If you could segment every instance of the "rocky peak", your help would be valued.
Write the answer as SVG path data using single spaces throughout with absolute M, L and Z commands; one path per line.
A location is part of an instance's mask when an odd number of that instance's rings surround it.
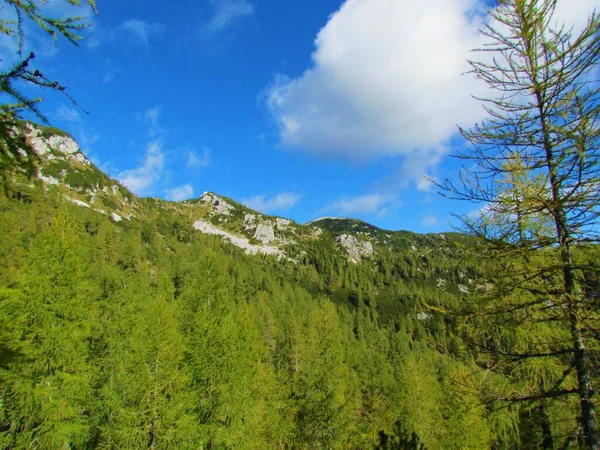
M 200 198 L 201 201 L 211 206 L 214 214 L 224 215 L 229 216 L 234 209 L 234 206 L 229 203 L 225 200 L 217 195 L 210 192 L 205 192 Z
M 79 206 L 90 208 L 100 213 L 107 215 L 117 222 L 130 217 L 135 206 L 134 201 L 134 196 L 121 185 L 94 166 L 83 153 L 75 140 L 65 132 L 49 127 L 40 126 L 29 122 L 25 122 L 15 131 L 22 134 L 27 147 L 39 157 L 39 161 L 36 165 L 37 177 L 42 183 L 44 189 L 58 189 L 65 199 Z M 25 150 L 19 150 L 24 154 Z

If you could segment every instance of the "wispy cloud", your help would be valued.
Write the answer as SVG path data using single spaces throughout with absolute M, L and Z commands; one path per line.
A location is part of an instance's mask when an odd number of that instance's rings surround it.
M 188 199 L 193 197 L 194 191 L 193 186 L 189 183 L 184 185 L 172 188 L 166 191 L 166 198 L 173 201 L 180 201 Z
M 61 105 L 58 109 L 55 114 L 56 118 L 61 121 L 71 123 L 81 123 L 82 119 L 80 114 L 75 108 L 71 108 L 64 105 Z
M 105 71 L 101 81 L 104 85 L 114 80 L 116 74 L 116 70 L 111 59 L 106 59 L 105 62 L 104 69 Z
M 144 195 L 148 193 L 149 189 L 159 181 L 164 170 L 165 160 L 165 155 L 162 146 L 162 141 L 153 141 L 148 144 L 143 162 L 139 167 L 132 169 L 122 171 L 117 175 L 117 179 L 130 190 L 139 195 Z
M 287 211 L 297 204 L 301 200 L 301 195 L 294 193 L 281 193 L 273 197 L 269 198 L 265 195 L 259 195 L 248 198 L 242 200 L 242 203 L 248 207 L 264 213 L 276 211 Z
M 114 70 L 109 69 L 105 74 L 102 79 L 102 83 L 105 84 L 109 83 L 110 82 L 114 79 L 115 75 L 115 74 Z
M 324 212 L 332 212 L 343 215 L 366 215 L 375 214 L 384 215 L 392 209 L 397 206 L 398 202 L 396 198 L 392 195 L 377 193 L 351 197 L 346 197 L 331 203 L 321 210 Z
M 210 152 L 207 147 L 203 147 L 201 155 L 198 155 L 195 151 L 191 150 L 188 151 L 188 155 L 186 165 L 189 168 L 196 168 L 205 167 L 209 166 L 210 162 Z
M 165 32 L 166 28 L 162 23 L 154 22 L 148 22 L 137 19 L 132 19 L 122 23 L 119 28 L 130 36 L 138 44 L 148 49 L 150 44 L 150 39 L 152 36 L 161 34 Z
M 164 131 L 160 124 L 160 119 L 162 111 L 160 106 L 155 106 L 145 110 L 143 113 L 137 113 L 136 118 L 139 122 L 143 123 L 146 127 L 150 137 L 155 137 L 163 134 Z
M 421 225 L 425 227 L 433 227 L 439 224 L 439 220 L 435 215 L 429 214 L 422 218 Z
M 249 0 L 211 0 L 211 4 L 213 9 L 213 14 L 209 21 L 203 25 L 203 31 L 209 35 L 213 35 L 221 32 L 233 26 L 244 18 L 252 17 L 255 13 L 255 7 Z
M 160 111 L 161 113 L 160 107 L 156 106 L 151 108 L 150 108 L 145 111 L 143 116 L 144 124 L 154 128 L 158 126 L 158 122 L 160 115 Z

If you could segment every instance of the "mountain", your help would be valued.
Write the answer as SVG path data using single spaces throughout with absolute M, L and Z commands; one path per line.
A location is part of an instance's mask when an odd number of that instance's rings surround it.
M 266 215 L 251 209 L 231 199 L 212 192 L 205 192 L 197 199 L 175 202 L 152 197 L 144 198 L 137 197 L 118 181 L 101 172 L 81 151 L 75 140 L 68 134 L 57 129 L 26 123 L 24 129 L 26 140 L 37 156 L 36 187 L 47 194 L 54 194 L 79 207 L 108 218 L 114 223 L 143 228 L 161 236 L 176 235 L 179 240 L 189 242 L 202 234 L 215 236 L 225 244 L 239 249 L 246 255 L 262 255 L 292 266 L 292 270 L 304 277 L 313 269 L 320 271 L 323 279 L 318 290 L 331 296 L 336 302 L 343 303 L 358 290 L 354 283 L 349 282 L 353 272 L 388 269 L 384 276 L 400 276 L 395 282 L 432 292 L 433 296 L 467 294 L 478 286 L 475 268 L 464 257 L 464 247 L 473 245 L 473 240 L 456 232 L 424 235 L 406 231 L 383 230 L 360 220 L 347 218 L 322 218 L 303 225 L 281 217 Z M 389 297 L 387 286 L 372 286 L 369 295 L 379 299 L 376 303 L 386 318 L 399 308 L 396 296 Z M 30 188 L 30 181 L 22 176 L 16 183 L 23 188 Z
M 45 190 L 53 189 L 58 191 L 69 201 L 110 217 L 115 221 L 128 220 L 150 220 L 157 215 L 167 213 L 202 233 L 216 235 L 252 255 L 261 254 L 296 261 L 315 240 L 324 242 L 340 254 L 347 254 L 351 262 L 358 263 L 364 258 L 376 258 L 379 251 L 418 251 L 418 247 L 436 247 L 442 244 L 449 246 L 465 241 L 465 237 L 456 233 L 421 235 L 406 231 L 394 231 L 384 230 L 360 220 L 344 218 L 323 218 L 302 225 L 285 218 L 266 215 L 251 209 L 231 199 L 212 192 L 205 192 L 197 199 L 175 202 L 154 198 L 139 198 L 120 183 L 100 171 L 81 151 L 73 138 L 60 130 L 27 123 L 24 128 L 27 141 L 39 159 L 36 176 L 42 183 Z
M 495 425 L 496 416 L 478 401 L 478 392 L 455 387 L 454 378 L 477 372 L 485 360 L 466 350 L 461 318 L 443 313 L 487 290 L 471 251 L 477 244 L 468 237 L 454 233 L 424 235 L 403 231 L 387 231 L 354 219 L 323 218 L 303 225 L 281 217 L 264 215 L 217 193 L 207 192 L 196 199 L 178 202 L 138 197 L 87 160 L 71 136 L 59 130 L 28 124 L 23 126 L 24 144 L 34 152 L 35 170 L 15 169 L 0 196 L 0 371 L 0 448 L 25 448 L 35 441 L 40 448 L 465 448 L 489 448 L 493 440 L 513 442 L 518 438 Z

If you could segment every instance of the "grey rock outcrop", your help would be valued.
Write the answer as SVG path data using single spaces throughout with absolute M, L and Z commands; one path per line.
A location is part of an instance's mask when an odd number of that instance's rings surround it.
M 246 231 L 254 229 L 257 226 L 256 221 L 256 216 L 253 214 L 248 213 L 244 215 L 243 228 Z
M 292 222 L 286 219 L 280 218 L 276 218 L 275 220 L 277 228 L 282 231 L 287 229 L 289 225 L 291 225 Z
M 371 256 L 373 253 L 373 247 L 371 242 L 365 241 L 360 241 L 354 236 L 346 234 L 343 234 L 336 237 L 336 241 L 347 251 L 350 260 L 355 263 L 361 261 L 363 257 L 367 256 Z
M 275 238 L 274 230 L 272 226 L 263 224 L 258 224 L 254 236 L 255 239 L 265 244 L 272 242 Z

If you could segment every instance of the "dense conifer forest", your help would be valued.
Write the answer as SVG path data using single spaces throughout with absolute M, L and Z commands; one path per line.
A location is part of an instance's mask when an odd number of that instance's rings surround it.
M 407 449 L 600 449 L 598 422 L 600 262 L 599 208 L 600 200 L 600 88 L 596 78 L 600 52 L 600 18 L 594 12 L 578 31 L 555 21 L 555 0 L 502 0 L 490 6 L 480 32 L 489 40 L 481 52 L 494 55 L 468 61 L 474 76 L 489 87 L 489 98 L 479 98 L 489 116 L 471 127 L 458 129 L 469 148 L 454 154 L 465 163 L 457 177 L 429 180 L 447 197 L 477 203 L 479 211 L 461 216 L 463 231 L 426 234 L 385 230 L 351 218 L 325 218 L 304 224 L 264 214 L 210 191 L 185 202 L 138 196 L 91 164 L 69 133 L 50 126 L 30 88 L 53 90 L 77 105 L 64 86 L 33 68 L 35 52 L 23 52 L 24 23 L 33 23 L 47 33 L 77 42 L 87 24 L 80 16 L 57 20 L 43 14 L 47 2 L 4 0 L 17 19 L 0 21 L 0 36 L 18 39 L 12 68 L 0 70 L 0 75 L 0 234 L 0 449 Z
M 419 446 L 463 448 L 464 443 L 483 449 L 494 439 L 490 420 L 475 391 L 452 381 L 478 369 L 470 357 L 460 358 L 462 343 L 456 334 L 456 320 L 429 312 L 428 304 L 448 307 L 460 297 L 454 292 L 436 287 L 439 278 L 457 279 L 473 277 L 473 265 L 453 262 L 464 251 L 459 243 L 436 236 L 407 235 L 404 239 L 413 245 L 400 254 L 382 251 L 377 259 L 354 263 L 333 245 L 327 230 L 321 239 L 305 241 L 303 261 L 278 260 L 275 256 L 250 256 L 218 237 L 199 233 L 165 201 L 133 199 L 147 217 L 116 222 L 105 215 L 68 201 L 59 186 L 45 186 L 37 180 L 34 187 L 14 186 L 2 198 L 1 299 L 2 341 L 1 440 L 3 448 L 51 448 L 363 448 Z M 502 438 L 516 439 L 517 429 Z
M 202 200 L 181 203 L 137 198 L 77 154 L 66 154 L 52 144 L 69 138 L 54 130 L 23 125 L 44 141 L 50 152 L 40 156 L 39 176 L 32 178 L 17 170 L 1 197 L 0 298 L 1 341 L 0 442 L 2 449 L 112 448 L 342 448 L 435 449 L 538 448 L 549 437 L 557 443 L 577 439 L 578 404 L 576 395 L 537 397 L 539 385 L 574 386 L 575 375 L 567 369 L 570 355 L 558 353 L 536 358 L 521 358 L 518 354 L 534 350 L 548 335 L 559 337 L 568 331 L 562 322 L 525 320 L 538 312 L 525 311 L 523 318 L 490 314 L 477 310 L 495 290 L 502 268 L 491 246 L 457 233 L 427 235 L 384 231 L 359 221 L 327 219 L 303 226 L 286 221 L 286 256 L 248 254 L 222 237 L 199 232 L 193 225 L 199 217 L 244 236 L 240 216 L 273 224 L 277 219 L 251 211 L 229 199 L 206 193 Z M 597 268 L 584 274 L 589 297 L 597 300 L 600 269 L 597 249 L 593 246 L 576 254 Z M 373 253 L 354 260 L 336 237 L 345 233 L 373 243 Z

